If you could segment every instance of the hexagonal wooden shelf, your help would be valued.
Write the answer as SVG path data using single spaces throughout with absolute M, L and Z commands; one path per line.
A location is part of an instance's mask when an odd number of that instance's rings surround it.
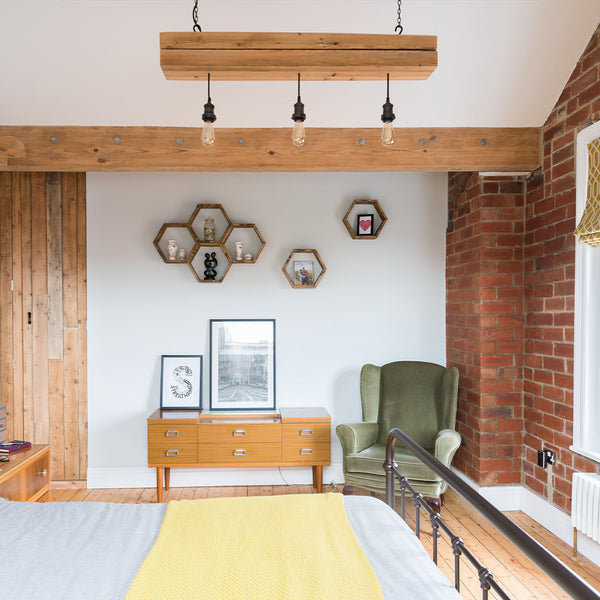
M 195 208 L 187 224 L 196 232 L 198 239 L 202 242 L 212 241 L 222 243 L 228 234 L 231 227 L 232 223 L 226 212 L 220 204 L 198 204 Z M 207 217 L 212 217 L 215 222 L 215 240 L 206 240 L 204 233 L 204 222 Z
M 256 225 L 252 223 L 233 224 L 221 204 L 197 204 L 189 220 L 185 223 L 164 223 L 153 242 L 163 261 L 171 264 L 176 263 L 188 264 L 197 281 L 203 283 L 221 283 L 233 263 L 240 264 L 254 264 L 266 244 Z M 175 239 L 179 236 L 178 245 L 183 231 L 191 248 L 184 259 L 169 259 L 167 249 L 168 239 Z M 217 274 L 214 280 L 203 278 L 206 269 L 204 265 L 205 255 L 215 251 L 217 260 Z M 215 226 L 215 240 L 204 240 L 204 220 L 209 217 L 213 217 Z M 236 255 L 235 242 L 243 242 L 243 259 L 239 261 L 235 259 Z M 251 255 L 252 259 L 244 260 L 247 254 Z
M 233 264 L 250 264 L 255 263 L 266 243 L 255 224 L 249 223 L 247 224 L 232 224 L 222 243 L 225 251 L 229 256 Z M 242 242 L 242 260 L 237 260 L 236 243 Z M 245 259 L 249 253 L 253 257 L 249 259 Z
M 292 250 L 283 267 L 282 270 L 291 286 L 298 289 L 311 289 L 316 287 L 327 269 L 316 249 L 295 249 Z M 300 270 L 295 268 L 295 263 L 300 262 L 310 262 L 312 263 L 313 271 L 306 274 L 304 280 Z M 310 255 L 316 258 L 319 270 L 318 274 L 314 269 L 314 262 L 309 259 Z M 296 260 L 292 261 L 293 257 Z
M 153 243 L 164 262 L 172 264 L 183 264 L 188 263 L 189 257 L 197 251 L 200 241 L 192 228 L 186 223 L 164 223 L 155 238 Z M 178 246 L 178 253 L 181 248 L 186 249 L 186 259 L 169 259 L 167 251 L 167 247 L 169 239 L 176 239 Z M 186 239 L 187 243 L 181 240 L 182 233 Z
M 197 281 L 201 283 L 221 283 L 230 269 L 232 262 L 224 248 L 223 244 L 216 242 L 200 242 L 196 252 L 189 259 L 189 266 Z M 206 269 L 204 261 L 208 254 L 215 252 L 217 262 L 216 275 L 215 279 L 205 279 L 205 273 Z
M 387 220 L 387 216 L 385 214 L 378 201 L 373 199 L 358 199 L 353 201 L 343 219 L 343 222 L 350 235 L 354 239 L 376 239 L 381 231 Z M 373 217 L 373 232 L 367 235 L 358 233 L 358 217 L 364 214 L 371 214 Z M 369 207 L 376 212 L 365 213 L 360 211 L 362 207 Z M 356 217 L 356 221 L 357 225 L 356 229 L 351 226 L 350 219 Z

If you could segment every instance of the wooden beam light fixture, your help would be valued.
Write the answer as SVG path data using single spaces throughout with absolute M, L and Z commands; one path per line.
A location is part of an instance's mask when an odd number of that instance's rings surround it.
M 193 32 L 164 32 L 160 34 L 160 64 L 167 80 L 206 80 L 209 71 L 213 80 L 254 81 L 294 81 L 300 71 L 304 81 L 340 80 L 373 81 L 386 79 L 388 73 L 392 80 L 423 80 L 428 78 L 437 66 L 437 36 L 426 36 L 386 34 L 287 33 L 265 32 L 202 32 L 197 20 L 197 0 L 195 0 Z M 397 31 L 402 34 L 399 0 Z

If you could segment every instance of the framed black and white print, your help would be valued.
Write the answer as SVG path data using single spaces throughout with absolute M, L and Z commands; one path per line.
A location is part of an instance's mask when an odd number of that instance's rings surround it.
M 201 409 L 202 370 L 202 355 L 161 355 L 161 394 L 160 409 Z
M 223 320 L 210 320 L 210 411 L 228 411 L 275 410 L 275 319 Z

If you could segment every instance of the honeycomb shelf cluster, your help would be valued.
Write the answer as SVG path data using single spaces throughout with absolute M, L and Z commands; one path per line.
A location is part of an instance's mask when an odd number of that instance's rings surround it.
M 179 223 L 164 223 L 155 238 L 153 243 L 164 262 L 171 264 L 187 264 L 199 283 L 218 283 L 222 282 L 233 264 L 254 264 L 265 246 L 265 241 L 254 223 L 233 223 L 222 206 L 218 204 L 198 204 L 187 222 Z M 210 259 L 213 252 L 217 262 L 213 279 L 205 264 L 205 259 Z M 205 239 L 205 225 L 209 218 L 214 224 L 214 239 Z M 174 258 L 170 257 L 168 245 L 170 240 L 174 240 L 178 243 Z

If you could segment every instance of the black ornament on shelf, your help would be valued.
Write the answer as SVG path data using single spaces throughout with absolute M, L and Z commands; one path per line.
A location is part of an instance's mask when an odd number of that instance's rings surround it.
M 217 262 L 216 253 L 214 252 L 209 253 L 205 253 L 205 257 L 204 264 L 205 268 L 204 275 L 204 280 L 211 281 L 215 280 L 217 272 L 216 269 L 218 263 Z

